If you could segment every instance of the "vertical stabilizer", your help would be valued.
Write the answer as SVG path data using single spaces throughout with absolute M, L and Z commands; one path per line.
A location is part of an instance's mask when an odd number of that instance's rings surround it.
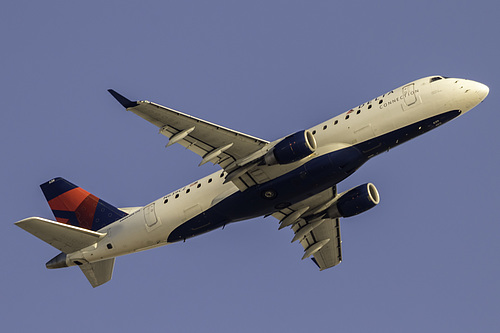
M 96 231 L 111 223 L 116 221 L 127 215 L 127 214 L 79 187 L 60 177 L 51 180 L 41 185 L 40 186 L 56 219 L 58 222 Z

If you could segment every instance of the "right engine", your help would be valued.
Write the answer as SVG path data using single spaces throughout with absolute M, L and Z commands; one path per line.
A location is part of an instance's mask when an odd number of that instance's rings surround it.
M 366 211 L 372 208 L 380 202 L 379 194 L 375 186 L 371 183 L 367 183 L 356 187 L 342 194 L 335 204 L 330 207 L 327 211 L 327 216 L 330 218 L 349 217 L 357 215 Z

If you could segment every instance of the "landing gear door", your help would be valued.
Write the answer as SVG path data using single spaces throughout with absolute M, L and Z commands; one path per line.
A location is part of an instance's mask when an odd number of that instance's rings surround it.
M 142 211 L 144 212 L 144 216 L 147 229 L 149 230 L 158 226 L 159 225 L 157 215 L 156 217 L 155 208 L 155 204 L 153 203 L 143 208 L 145 209 Z

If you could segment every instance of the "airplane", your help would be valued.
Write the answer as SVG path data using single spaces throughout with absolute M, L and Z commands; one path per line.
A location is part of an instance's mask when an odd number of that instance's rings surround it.
M 159 128 L 159 133 L 168 138 L 167 147 L 177 143 L 202 157 L 199 166 L 209 162 L 220 166 L 220 170 L 164 196 L 142 207 L 117 208 L 62 178 L 54 178 L 40 186 L 57 221 L 38 217 L 29 217 L 14 224 L 53 246 L 61 252 L 45 264 L 48 269 L 78 266 L 94 288 L 111 280 L 116 257 L 185 240 L 235 222 L 262 216 L 272 216 L 279 220 L 279 229 L 290 227 L 294 233 L 292 241 L 300 243 L 304 249 L 303 259 L 310 258 L 322 271 L 337 265 L 342 261 L 341 235 L 339 219 L 355 216 L 372 208 L 381 201 L 375 185 L 367 183 L 341 193 L 337 193 L 337 184 L 351 175 L 371 158 L 429 131 L 469 111 L 483 101 L 490 91 L 486 85 L 471 80 L 445 77 L 437 75 L 416 80 L 386 93 L 311 128 L 300 131 L 271 142 L 211 123 L 149 101 L 132 101 L 111 89 L 107 91 L 125 108 Z

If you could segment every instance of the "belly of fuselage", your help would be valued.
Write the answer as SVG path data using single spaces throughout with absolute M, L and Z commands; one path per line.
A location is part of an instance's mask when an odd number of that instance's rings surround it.
M 168 243 L 187 239 L 223 226 L 230 223 L 270 214 L 279 210 L 306 199 L 335 185 L 346 178 L 361 166 L 367 160 L 357 148 L 349 147 L 320 156 L 284 175 L 263 184 L 254 186 L 243 192 L 235 193 L 211 208 L 179 226 L 168 236 Z

